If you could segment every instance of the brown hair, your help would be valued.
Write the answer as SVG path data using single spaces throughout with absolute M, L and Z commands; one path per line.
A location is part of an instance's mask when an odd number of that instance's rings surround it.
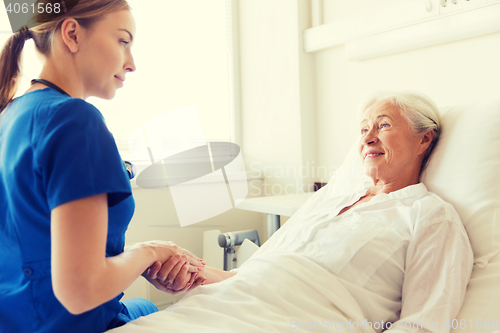
M 11 102 L 17 90 L 18 79 L 20 71 L 21 54 L 26 40 L 32 38 L 38 51 L 43 55 L 49 57 L 51 50 L 53 37 L 55 33 L 62 25 L 65 19 L 70 18 L 76 19 L 79 24 L 87 29 L 101 19 L 107 14 L 123 10 L 131 10 L 126 0 L 66 0 L 63 5 L 72 10 L 63 14 L 49 13 L 36 14 L 33 18 L 30 25 L 35 27 L 29 29 L 25 26 L 19 31 L 13 34 L 6 42 L 0 55 L 0 113 Z M 44 3 L 61 4 L 62 0 L 44 0 Z

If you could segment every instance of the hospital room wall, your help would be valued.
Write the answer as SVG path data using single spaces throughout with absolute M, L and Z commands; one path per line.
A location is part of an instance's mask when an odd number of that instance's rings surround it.
M 237 1 L 239 8 L 238 16 L 239 34 L 242 134 L 242 149 L 248 169 L 260 172 L 264 179 L 266 192 L 259 195 L 272 195 L 289 193 L 320 180 L 325 181 L 342 161 L 358 134 L 358 104 L 366 93 L 375 89 L 412 89 L 422 91 L 431 97 L 441 106 L 460 104 L 491 97 L 500 91 L 500 67 L 497 60 L 500 55 L 500 32 L 360 61 L 348 60 L 344 46 L 333 47 L 314 53 L 303 53 L 303 32 L 312 26 L 311 17 L 311 0 L 257 0 L 252 1 Z M 376 2 L 368 0 L 322 0 L 323 24 L 377 11 L 382 7 L 398 4 L 398 0 L 381 0 Z M 304 170 L 305 177 L 296 174 Z
M 340 165 L 358 133 L 358 104 L 366 93 L 374 89 L 412 89 L 421 91 L 433 98 L 440 107 L 472 102 L 497 96 L 500 92 L 500 66 L 498 62 L 500 55 L 500 32 L 480 36 L 395 54 L 359 61 L 351 61 L 346 58 L 345 46 L 331 48 L 315 53 L 316 63 L 317 128 L 318 156 L 320 165 Z M 323 22 L 328 23 L 338 19 L 345 19 L 359 14 L 359 8 L 366 12 L 375 11 L 381 6 L 380 1 L 353 0 L 347 1 L 323 0 Z M 383 4 L 391 4 L 394 0 L 384 0 Z

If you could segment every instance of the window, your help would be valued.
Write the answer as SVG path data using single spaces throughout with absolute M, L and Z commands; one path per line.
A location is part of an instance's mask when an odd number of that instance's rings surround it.
M 137 29 L 132 50 L 137 68 L 136 72 L 127 74 L 127 79 L 124 87 L 118 90 L 114 99 L 109 101 L 89 97 L 88 102 L 94 104 L 103 114 L 109 128 L 114 135 L 123 158 L 129 160 L 128 139 L 131 132 L 146 121 L 171 111 L 195 104 L 206 141 L 222 141 L 235 142 L 235 115 L 233 103 L 232 54 L 232 32 L 230 16 L 231 0 L 147 0 L 129 0 L 136 22 Z M 23 52 L 23 63 L 22 78 L 18 95 L 22 94 L 29 86 L 29 81 L 38 76 L 42 64 L 37 60 L 32 41 L 28 41 Z M 5 9 L 1 6 L 0 20 L 0 42 L 2 46 L 11 33 Z

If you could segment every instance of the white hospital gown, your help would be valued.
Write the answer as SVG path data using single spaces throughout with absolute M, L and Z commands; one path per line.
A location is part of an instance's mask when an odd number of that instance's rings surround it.
M 303 207 L 259 249 L 255 256 L 265 255 L 269 251 L 276 249 L 295 252 L 311 259 L 336 275 L 358 303 L 367 321 L 380 333 L 381 320 L 392 322 L 392 330 L 403 332 L 447 332 L 446 323 L 451 326 L 451 321 L 459 312 L 471 274 L 473 262 L 473 254 L 466 232 L 458 215 L 451 205 L 427 190 L 424 184 L 420 183 L 388 194 L 379 194 L 367 202 L 357 205 L 337 217 L 340 210 L 355 203 L 366 194 L 366 189 L 360 188 L 350 195 L 335 196 L 319 193 Z

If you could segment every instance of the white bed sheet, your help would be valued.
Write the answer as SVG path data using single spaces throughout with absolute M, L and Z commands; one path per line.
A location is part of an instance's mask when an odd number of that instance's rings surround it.
M 338 280 L 321 266 L 299 255 L 291 253 L 274 253 L 276 254 L 253 258 L 244 265 L 238 275 L 221 283 L 197 288 L 175 305 L 163 311 L 141 318 L 111 332 L 116 333 L 149 332 L 273 332 L 301 331 L 309 326 L 323 331 L 375 333 L 375 331 L 362 324 L 363 317 L 356 303 Z M 455 321 L 438 324 L 453 327 L 452 333 L 500 333 L 500 255 L 496 255 L 484 269 L 474 265 L 473 271 L 463 306 Z M 357 325 L 359 319 L 361 324 Z
M 242 266 L 236 276 L 217 284 L 198 287 L 173 306 L 163 311 L 132 321 L 124 326 L 109 331 L 115 333 L 148 332 L 282 332 L 304 330 L 308 327 L 329 331 L 344 332 L 376 333 L 365 323 L 361 310 L 354 299 L 336 277 L 321 266 L 300 255 L 287 252 L 276 252 L 263 256 L 254 257 Z
M 122 327 L 109 331 L 114 333 L 155 332 L 272 332 L 300 331 L 308 326 L 324 331 L 374 333 L 362 323 L 361 311 L 352 298 L 340 283 L 324 268 L 307 259 L 295 254 L 277 254 L 263 258 L 254 258 L 241 268 L 246 271 L 244 280 L 237 276 L 219 284 L 200 287 L 187 295 L 177 304 L 165 310 L 134 321 Z M 500 255 L 496 255 L 485 268 L 474 267 L 464 305 L 455 321 L 448 323 L 453 328 L 452 333 L 500 332 Z

